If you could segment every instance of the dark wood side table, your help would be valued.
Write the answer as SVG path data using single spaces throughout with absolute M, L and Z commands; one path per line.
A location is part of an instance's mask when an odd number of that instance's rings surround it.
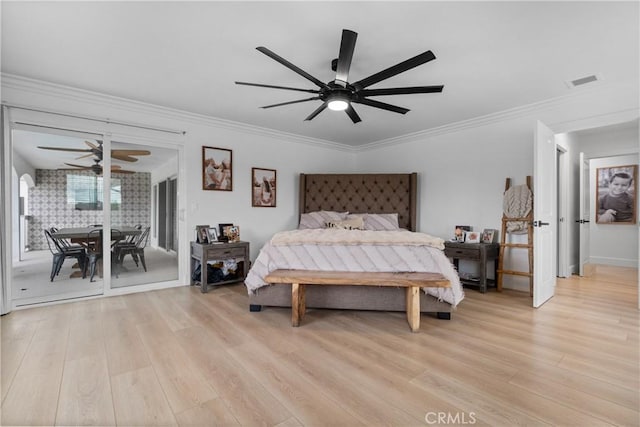
M 496 243 L 465 243 L 445 241 L 445 255 L 453 260 L 454 266 L 458 269 L 460 259 L 476 261 L 480 263 L 480 276 L 478 281 L 465 279 L 461 278 L 462 284 L 479 286 L 480 292 L 485 293 L 487 289 L 488 282 L 495 283 L 495 279 L 491 280 L 487 279 L 487 262 L 494 260 L 494 277 L 497 278 L 497 270 L 500 244 Z
M 203 293 L 207 292 L 208 284 L 208 270 L 206 266 L 208 261 L 223 261 L 232 259 L 238 261 L 238 270 L 236 275 L 232 279 L 214 283 L 220 285 L 243 281 L 248 274 L 250 263 L 250 249 L 249 242 L 240 241 L 232 243 L 202 244 L 191 241 L 191 285 L 199 284 Z M 199 264 L 201 268 L 200 280 L 193 280 L 193 273 Z

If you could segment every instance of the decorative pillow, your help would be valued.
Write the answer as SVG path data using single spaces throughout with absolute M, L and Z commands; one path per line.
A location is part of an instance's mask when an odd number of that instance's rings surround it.
M 327 228 L 331 228 L 351 230 L 364 230 L 364 219 L 360 216 L 353 216 L 355 217 L 343 220 L 335 221 L 327 221 L 325 224 Z
M 343 220 L 347 218 L 348 212 L 320 211 L 305 213 L 301 214 L 300 222 L 298 228 L 299 229 L 318 229 L 325 228 L 325 223 L 329 221 L 339 221 Z
M 364 218 L 364 229 L 367 230 L 383 231 L 384 230 L 400 230 L 397 212 L 391 214 L 366 214 Z

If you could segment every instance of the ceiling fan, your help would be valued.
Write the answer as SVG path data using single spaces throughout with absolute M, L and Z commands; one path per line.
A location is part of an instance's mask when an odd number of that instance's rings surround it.
M 97 145 L 89 141 L 84 141 L 89 148 L 77 148 L 54 147 L 38 146 L 38 148 L 50 150 L 76 152 L 85 152 L 90 154 L 79 157 L 78 159 L 92 156 L 96 156 L 100 162 L 103 158 L 103 142 L 98 140 Z M 120 149 L 111 149 L 111 157 L 118 160 L 130 162 L 135 162 L 139 160 L 135 156 L 150 155 L 150 151 L 146 150 Z
M 406 115 L 409 109 L 367 98 L 371 96 L 379 96 L 442 92 L 444 85 L 372 89 L 366 89 L 379 82 L 435 59 L 435 55 L 429 50 L 356 82 L 348 83 L 348 76 L 354 51 L 357 33 L 343 28 L 341 43 L 338 58 L 332 61 L 332 70 L 336 72 L 335 80 L 325 83 L 268 49 L 261 46 L 256 49 L 315 84 L 320 89 L 308 89 L 235 81 L 239 85 L 243 85 L 315 93 L 314 97 L 264 106 L 260 108 L 269 108 L 316 100 L 320 100 L 323 103 L 304 120 L 312 120 L 326 108 L 337 111 L 345 111 L 354 123 L 359 123 L 361 119 L 353 108 L 352 103 L 361 104 Z
M 100 165 L 100 159 L 94 159 L 94 164 L 89 166 L 79 165 L 68 163 L 64 164 L 73 167 L 71 168 L 60 168 L 57 170 L 76 171 L 81 171 L 86 170 L 93 171 L 97 175 L 102 175 L 103 169 L 102 165 Z M 134 174 L 135 172 L 133 171 L 121 169 L 121 166 L 117 165 L 111 165 L 111 173 L 114 174 L 120 173 L 125 174 Z

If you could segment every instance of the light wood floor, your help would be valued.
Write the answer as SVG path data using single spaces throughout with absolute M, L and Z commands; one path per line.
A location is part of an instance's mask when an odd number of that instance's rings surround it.
M 449 322 L 423 314 L 420 333 L 410 333 L 404 313 L 309 310 L 300 328 L 291 328 L 289 309 L 270 309 L 250 314 L 243 285 L 215 289 L 206 294 L 186 287 L 16 311 L 2 318 L 2 359 L 1 363 L 2 425 L 98 425 L 102 426 L 181 425 L 355 426 L 360 425 L 478 425 L 509 426 L 522 425 L 639 426 L 639 313 L 637 309 L 637 269 L 599 267 L 591 279 L 559 279 L 556 296 L 538 310 L 531 309 L 529 295 L 512 291 L 481 293 L 471 289 Z

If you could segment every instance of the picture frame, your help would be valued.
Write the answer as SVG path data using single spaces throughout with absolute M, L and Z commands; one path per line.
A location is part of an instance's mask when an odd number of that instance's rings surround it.
M 233 187 L 232 160 L 232 150 L 222 148 L 202 146 L 202 166 L 203 190 L 228 191 L 232 191 Z
M 454 236 L 453 241 L 461 242 L 465 242 L 465 235 L 467 231 L 471 231 L 471 226 L 465 225 L 456 225 L 454 229 Z
M 228 237 L 225 232 L 225 228 L 230 227 L 234 225 L 231 223 L 219 223 L 218 226 L 218 240 L 224 242 L 228 242 Z
M 481 235 L 481 233 L 476 231 L 466 231 L 465 234 L 465 243 L 480 243 Z
M 209 225 L 197 225 L 196 228 L 196 242 L 202 244 L 208 244 L 209 242 Z
M 239 242 L 240 240 L 240 227 L 235 225 L 233 226 L 225 227 L 226 236 L 227 236 L 229 244 L 230 243 Z
M 482 233 L 481 242 L 484 243 L 494 243 L 495 240 L 497 236 L 497 230 L 493 229 L 484 229 Z
M 637 216 L 636 208 L 637 192 L 636 182 L 638 165 L 625 165 L 621 166 L 602 167 L 596 169 L 596 224 L 636 224 Z
M 208 230 L 209 243 L 213 243 L 218 242 L 218 233 L 216 228 L 212 227 L 211 226 Z
M 276 207 L 276 170 L 252 167 L 251 178 L 252 192 L 251 190 L 252 200 L 252 207 Z

